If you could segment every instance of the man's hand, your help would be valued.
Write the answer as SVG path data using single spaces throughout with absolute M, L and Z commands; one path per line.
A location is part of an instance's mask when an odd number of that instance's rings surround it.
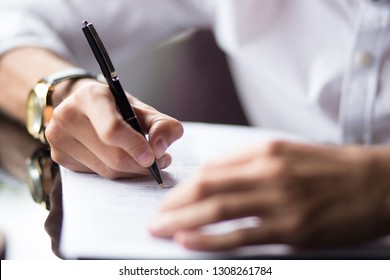
M 164 200 L 156 217 L 151 221 L 149 230 L 153 236 L 173 237 L 175 241 L 190 249 L 201 250 L 223 250 L 245 245 L 272 243 L 282 243 L 300 247 L 322 247 L 351 245 L 385 235 L 390 233 L 390 149 L 384 148 L 345 147 L 315 146 L 281 142 L 275 142 L 256 146 L 231 156 L 206 164 L 195 177 L 174 189 Z M 258 226 L 225 234 L 207 235 L 201 231 L 202 226 L 217 222 L 242 217 L 260 217 L 260 222 Z
M 56 107 L 45 133 L 51 148 L 51 155 L 54 161 L 74 171 L 87 172 L 95 172 L 107 178 L 129 177 L 148 173 L 147 167 L 151 166 L 155 159 L 161 169 L 169 166 L 172 160 L 170 155 L 166 153 L 166 149 L 183 134 L 183 128 L 179 121 L 161 113 L 131 96 L 128 96 L 144 132 L 149 135 L 149 143 L 144 137 L 125 122 L 117 110 L 114 98 L 108 87 L 95 81 L 87 80 L 81 80 L 72 88 L 76 89 Z

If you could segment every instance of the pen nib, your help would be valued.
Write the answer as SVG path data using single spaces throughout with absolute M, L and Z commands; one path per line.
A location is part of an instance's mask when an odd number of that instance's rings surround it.
M 165 184 L 161 183 L 159 184 L 160 188 L 164 188 L 164 185 Z

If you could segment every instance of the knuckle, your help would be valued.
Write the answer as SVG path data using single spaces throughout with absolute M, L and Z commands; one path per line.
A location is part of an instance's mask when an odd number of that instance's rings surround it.
M 149 116 L 145 118 L 152 118 L 149 122 L 153 124 L 153 126 L 149 132 L 152 137 L 152 138 L 159 138 L 155 135 L 164 131 L 164 137 L 167 141 L 169 145 L 173 142 L 182 137 L 184 133 L 184 128 L 181 122 L 171 117 L 164 114 L 152 114 Z
M 114 151 L 110 153 L 110 155 L 107 160 L 107 164 L 110 168 L 114 170 L 118 170 L 123 169 L 127 161 L 126 160 L 126 155 L 122 152 L 118 150 L 119 151 Z
M 205 167 L 202 167 L 199 172 L 195 179 L 195 181 L 194 196 L 198 199 L 200 199 L 207 195 L 208 191 L 209 190 L 211 186 L 210 182 L 207 178 L 207 169 L 206 171 Z
M 196 180 L 196 183 L 194 188 L 193 189 L 193 195 L 196 200 L 202 199 L 205 196 L 207 192 L 208 184 L 203 180 Z
M 172 119 L 172 125 L 174 132 L 175 130 L 175 135 L 179 138 L 181 138 L 183 136 L 184 132 L 184 128 L 181 122 L 175 119 Z
M 104 95 L 106 91 L 102 89 L 106 88 L 107 87 L 97 82 L 89 81 L 91 82 L 86 83 L 81 87 L 73 93 L 73 95 L 77 101 L 81 102 L 87 98 L 99 98 L 103 95 Z
M 81 104 L 86 104 L 102 102 L 111 103 L 115 103 L 114 98 L 110 92 L 108 86 L 101 84 L 97 82 L 91 81 L 82 86 L 77 90 L 69 97 L 66 99 L 70 99 L 72 103 L 76 105 Z
M 158 158 L 158 164 L 161 169 L 164 169 L 170 166 L 172 162 L 172 157 L 168 154 L 163 155 L 159 160 Z
M 218 221 L 224 219 L 226 215 L 227 211 L 226 211 L 227 209 L 224 204 L 222 199 L 214 199 L 210 207 L 210 217 L 211 217 L 213 221 Z
M 71 164 L 65 155 L 61 152 L 54 148 L 51 148 L 51 159 L 58 164 L 74 171 L 75 167 Z
M 45 130 L 45 136 L 50 146 L 57 146 L 60 142 L 60 134 L 61 132 L 59 127 L 54 119 L 52 119 L 49 124 L 47 128 Z
M 103 143 L 108 144 L 106 145 L 111 145 L 115 139 L 115 134 L 116 136 L 117 131 L 119 131 L 122 125 L 122 124 L 121 120 L 117 119 L 114 119 L 105 125 L 98 133 L 99 137 Z
M 107 166 L 105 166 L 102 168 L 103 169 L 96 172 L 103 177 L 108 179 L 113 180 L 120 178 L 121 174 L 113 169 Z
M 68 100 L 66 101 L 68 102 L 64 102 L 58 106 L 53 110 L 52 120 L 53 120 L 57 123 L 62 126 L 66 126 L 70 124 L 74 123 L 77 115 L 77 107 L 72 104 L 74 103 Z
M 287 161 L 283 160 L 277 160 L 279 161 L 275 161 L 270 170 L 270 173 L 272 177 L 277 178 L 283 178 L 290 177 L 291 171 L 291 166 Z
M 248 178 L 250 178 L 254 181 L 258 181 L 258 176 L 260 180 L 264 179 L 268 179 L 280 183 L 287 181 L 291 179 L 293 170 L 292 171 L 293 166 L 287 161 L 281 158 L 282 159 L 277 159 L 269 160 L 267 164 L 264 164 L 264 160 L 260 159 L 253 161 L 251 168 L 247 169 L 248 174 Z
M 262 151 L 265 155 L 272 156 L 278 156 L 282 154 L 285 148 L 286 144 L 286 142 L 277 140 L 273 141 L 271 141 L 264 144 L 263 147 Z
M 148 153 L 152 153 L 152 151 L 150 147 L 146 141 L 142 136 L 138 135 L 134 135 L 134 137 L 128 143 L 124 149 L 133 159 L 134 160 L 139 164 L 140 157 Z
M 131 143 L 130 150 L 132 153 L 133 154 L 139 154 L 147 150 L 149 146 L 148 145 L 144 137 L 137 133 L 133 138 Z
M 51 159 L 55 162 L 63 166 L 64 166 L 63 162 L 64 164 L 63 158 L 60 153 L 58 153 L 55 149 L 51 148 Z

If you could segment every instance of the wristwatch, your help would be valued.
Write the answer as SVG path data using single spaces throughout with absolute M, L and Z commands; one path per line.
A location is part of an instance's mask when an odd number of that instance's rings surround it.
M 44 131 L 52 115 L 53 110 L 52 95 L 57 84 L 66 80 L 73 80 L 83 78 L 92 78 L 101 81 L 105 81 L 101 74 L 97 74 L 78 68 L 72 68 L 52 74 L 41 79 L 30 92 L 28 97 L 27 106 L 26 127 L 28 131 L 34 138 L 38 139 L 43 143 L 47 143 L 44 135 Z

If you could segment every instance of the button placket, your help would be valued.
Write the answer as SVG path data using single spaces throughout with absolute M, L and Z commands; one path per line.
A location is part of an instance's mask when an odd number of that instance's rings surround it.
M 372 113 L 378 86 L 379 69 L 382 47 L 382 40 L 389 21 L 389 7 L 379 8 L 364 2 L 360 6 L 360 13 L 356 27 L 356 37 L 349 65 L 344 76 L 340 112 L 343 136 L 343 142 L 346 144 L 361 143 L 359 144 L 371 144 L 371 133 Z

